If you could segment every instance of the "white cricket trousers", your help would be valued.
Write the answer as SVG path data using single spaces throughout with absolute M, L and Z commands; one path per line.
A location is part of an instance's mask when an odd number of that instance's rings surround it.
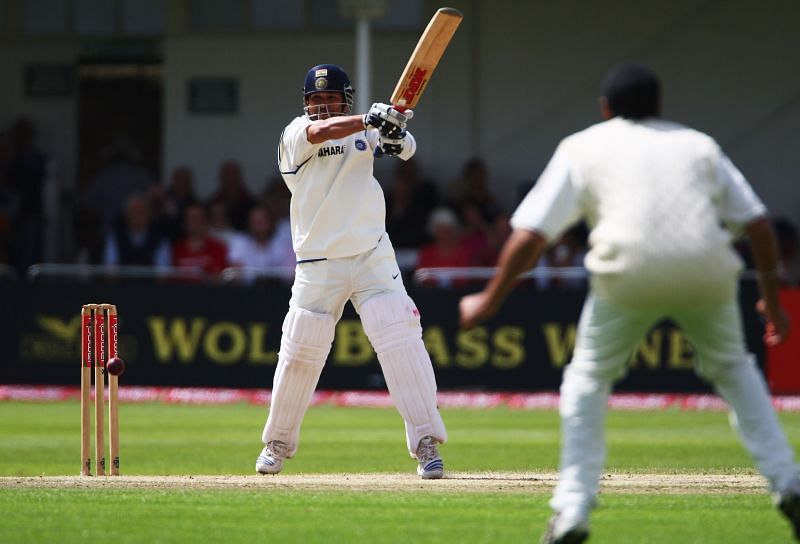
M 420 438 L 431 436 L 443 443 L 447 440 L 446 429 L 437 408 L 436 385 L 432 364 L 423 342 L 419 312 L 406 292 L 389 237 L 385 234 L 374 249 L 354 257 L 317 261 L 298 264 L 290 302 L 290 318 L 284 324 L 284 333 L 273 385 L 271 408 L 262 436 L 263 441 L 279 440 L 288 444 L 292 456 L 298 447 L 300 426 L 323 367 L 334 333 L 335 324 L 340 319 L 346 302 L 350 300 L 359 314 L 365 331 L 374 347 L 391 396 L 404 420 L 409 453 L 414 457 Z M 303 332 L 317 328 L 310 336 Z
M 768 479 L 772 492 L 781 492 L 798 474 L 793 452 L 780 426 L 764 380 L 744 342 L 740 311 L 736 301 L 710 307 L 642 310 L 619 306 L 590 294 L 585 303 L 578 326 L 575 349 L 571 363 L 566 367 L 560 392 L 560 409 L 562 424 L 562 445 L 559 481 L 550 504 L 553 509 L 578 522 L 586 519 L 595 502 L 605 457 L 604 423 L 608 399 L 613 383 L 624 375 L 631 354 L 648 330 L 663 317 L 671 317 L 683 330 L 693 345 L 697 356 L 696 372 L 711 382 L 716 390 L 727 402 L 735 414 L 735 427 L 761 473 Z

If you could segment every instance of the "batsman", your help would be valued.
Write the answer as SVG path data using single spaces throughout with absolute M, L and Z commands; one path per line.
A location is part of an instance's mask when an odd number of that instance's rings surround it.
M 309 69 L 303 86 L 303 114 L 290 122 L 281 135 L 278 148 L 278 167 L 292 195 L 290 217 L 293 245 L 297 261 L 288 312 L 283 323 L 279 358 L 274 377 L 270 410 L 262 438 L 265 445 L 256 462 L 257 473 L 277 474 L 298 449 L 300 427 L 333 342 L 335 326 L 348 299 L 352 302 L 378 358 L 390 395 L 404 420 L 409 454 L 418 461 L 417 473 L 424 479 L 442 478 L 444 466 L 436 445 L 447 441 L 446 429 L 437 408 L 436 383 L 431 361 L 423 343 L 420 314 L 413 300 L 407 295 L 391 242 L 385 230 L 385 201 L 381 187 L 373 175 L 374 151 L 407 160 L 416 153 L 416 139 L 405 129 L 414 111 L 400 111 L 385 104 L 374 103 L 367 114 L 353 114 L 354 90 L 344 69 L 334 64 L 322 64 Z

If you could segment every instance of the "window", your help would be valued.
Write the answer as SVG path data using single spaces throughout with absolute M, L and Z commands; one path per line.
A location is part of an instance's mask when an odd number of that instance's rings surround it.
M 249 28 L 249 16 L 248 9 L 250 2 L 246 0 L 227 0 L 223 1 L 215 0 L 191 0 L 189 7 L 189 18 L 190 28 L 194 30 L 213 30 L 217 31 L 232 30 L 238 30 Z
M 76 33 L 82 35 L 114 35 L 117 28 L 116 19 L 116 2 L 105 0 L 73 0 L 75 28 Z
M 26 36 L 38 36 L 61 35 L 66 34 L 68 30 L 68 13 L 66 0 L 27 0 L 23 3 L 23 31 Z
M 303 3 L 296 0 L 252 0 L 252 20 L 253 28 L 258 30 L 267 29 L 284 29 L 299 30 L 303 28 L 304 24 L 304 14 Z
M 128 34 L 155 36 L 164 34 L 166 30 L 166 24 L 167 0 L 122 0 L 122 11 L 123 33 Z

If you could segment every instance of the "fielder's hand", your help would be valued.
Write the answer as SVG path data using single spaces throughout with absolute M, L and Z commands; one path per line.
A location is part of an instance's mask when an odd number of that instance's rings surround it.
M 779 344 L 785 340 L 788 336 L 790 331 L 790 320 L 782 307 L 773 308 L 769 308 L 765 300 L 761 298 L 756 305 L 756 310 L 766 319 L 765 328 L 765 332 L 763 336 L 763 340 L 767 346 L 774 346 Z
M 376 103 L 371 106 L 369 111 L 364 117 L 364 128 L 371 127 L 378 129 L 381 135 L 393 139 L 398 139 L 403 137 L 407 123 L 413 116 L 413 110 L 408 110 L 401 112 L 389 105 L 380 103 Z
M 483 291 L 462 297 L 459 303 L 460 321 L 461 328 L 469 330 L 491 317 L 496 313 L 496 309 L 492 305 L 489 296 L 486 292 Z

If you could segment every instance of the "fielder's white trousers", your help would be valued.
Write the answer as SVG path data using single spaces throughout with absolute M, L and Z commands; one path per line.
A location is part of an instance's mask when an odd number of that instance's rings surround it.
M 605 458 L 604 423 L 608 399 L 613 383 L 624 375 L 631 354 L 648 330 L 663 317 L 671 317 L 683 330 L 693 345 L 697 356 L 696 372 L 710 381 L 735 414 L 735 427 L 761 473 L 768 479 L 772 492 L 780 492 L 798 475 L 793 453 L 780 426 L 764 381 L 752 355 L 747 352 L 743 336 L 740 311 L 736 300 L 722 305 L 693 308 L 640 310 L 616 305 L 590 294 L 585 303 L 578 326 L 575 349 L 571 363 L 566 367 L 561 388 L 560 409 L 562 424 L 562 442 L 560 478 L 551 501 L 552 508 L 577 522 L 586 519 L 596 501 L 599 479 Z

